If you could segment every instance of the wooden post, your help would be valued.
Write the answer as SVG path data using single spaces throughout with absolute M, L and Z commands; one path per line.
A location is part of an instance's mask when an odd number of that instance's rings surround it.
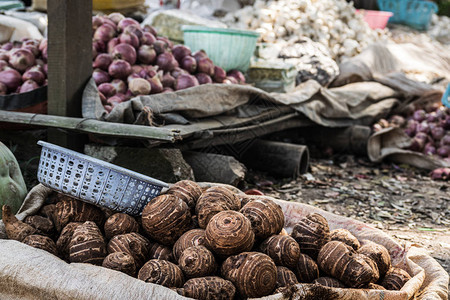
M 52 115 L 74 117 L 81 117 L 81 102 L 83 89 L 92 74 L 92 0 L 47 0 L 48 20 L 49 21 L 48 30 L 48 114 Z M 80 146 L 80 138 L 74 137 L 60 131 L 54 130 L 49 132 L 49 141 L 73 149 L 79 150 Z

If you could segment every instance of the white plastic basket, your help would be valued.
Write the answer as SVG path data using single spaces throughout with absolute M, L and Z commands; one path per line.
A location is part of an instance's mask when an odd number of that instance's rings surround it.
M 40 141 L 37 143 L 43 147 L 41 153 L 37 177 L 42 184 L 52 189 L 70 196 L 98 206 L 105 207 L 115 211 L 123 212 L 132 215 L 140 215 L 145 205 L 153 198 L 159 195 L 163 187 L 169 187 L 166 183 L 112 164 L 85 155 L 47 142 Z

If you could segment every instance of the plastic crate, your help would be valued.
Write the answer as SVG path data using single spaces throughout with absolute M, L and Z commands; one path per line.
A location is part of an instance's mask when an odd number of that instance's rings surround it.
M 438 12 L 438 6 L 434 3 L 429 1 L 421 0 L 378 0 L 379 10 L 392 12 L 394 15 L 389 19 L 389 23 L 393 23 L 404 24 L 419 30 L 427 30 L 431 19 L 432 14 Z
M 256 48 L 256 42 L 259 36 L 257 32 L 252 31 L 222 28 L 215 28 L 191 25 L 182 26 L 184 38 L 184 42 L 192 51 L 205 50 L 209 57 L 214 63 L 227 71 L 235 69 L 245 72 L 249 67 L 251 58 Z
M 132 171 L 53 144 L 41 141 L 37 143 L 43 147 L 41 153 L 39 164 L 37 177 L 39 182 L 52 189 L 70 196 L 95 205 L 136 216 L 141 214 L 144 207 L 152 198 L 158 196 L 163 187 L 168 187 L 166 183 Z
M 448 84 L 446 91 L 443 96 L 442 98 L 442 102 L 446 107 L 450 108 L 450 84 Z
M 364 19 L 368 24 L 370 28 L 375 29 L 384 29 L 386 26 L 389 20 L 393 15 L 393 13 L 391 12 L 380 11 L 368 10 L 357 10 L 357 12 L 363 14 L 364 18 Z

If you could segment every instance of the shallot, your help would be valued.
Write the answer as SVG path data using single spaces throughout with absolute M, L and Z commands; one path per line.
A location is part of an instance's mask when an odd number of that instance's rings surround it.
M 183 74 L 182 74 L 177 77 L 175 84 L 175 90 L 180 90 L 185 89 L 199 85 L 199 83 L 195 76 Z
M 115 46 L 112 53 L 114 59 L 122 59 L 126 61 L 131 65 L 132 65 L 136 62 L 137 56 L 135 48 L 128 44 L 122 43 Z
M 132 79 L 129 83 L 129 88 L 133 95 L 147 95 L 150 93 L 151 89 L 151 85 L 147 80 L 140 78 L 134 78 L 136 79 Z
M 119 59 L 112 62 L 108 69 L 108 72 L 113 78 L 124 79 L 131 74 L 132 71 L 131 66 L 127 61 Z
M 6 85 L 6 86 L 10 92 L 15 90 L 19 87 L 22 82 L 21 74 L 15 70 L 13 69 L 6 69 L 8 70 L 1 71 L 0 74 L 0 82 Z
M 35 89 L 39 88 L 39 85 L 34 81 L 30 79 L 30 80 L 25 81 L 20 88 L 19 93 L 23 93 L 31 91 Z
M 25 71 L 28 68 L 34 65 L 35 63 L 35 57 L 32 52 L 26 49 L 16 49 L 18 50 L 13 50 L 13 51 L 10 55 L 9 60 L 9 64 L 15 69 L 21 72 Z

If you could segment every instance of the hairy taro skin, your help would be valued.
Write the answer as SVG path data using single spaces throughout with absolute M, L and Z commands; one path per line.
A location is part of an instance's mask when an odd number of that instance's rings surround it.
M 300 247 L 302 253 L 306 254 L 316 260 L 318 254 L 320 250 L 324 245 L 330 241 L 330 232 L 327 220 L 321 215 L 316 213 L 313 213 L 308 215 L 299 221 L 293 228 L 291 235 L 298 243 Z
M 123 252 L 115 252 L 108 255 L 107 255 L 102 264 L 103 267 L 122 272 L 133 277 L 136 275 L 136 264 L 134 259 L 130 254 Z
M 107 254 L 105 241 L 101 232 L 95 223 L 91 221 L 87 221 L 82 224 L 76 227 L 71 240 L 69 247 L 69 258 L 70 262 L 85 263 L 90 263 L 96 265 L 101 265 L 103 261 Z
M 173 255 L 175 260 L 178 261 L 178 259 L 182 252 L 186 249 L 193 246 L 198 246 L 202 245 L 208 247 L 205 234 L 205 230 L 203 229 L 191 229 L 183 234 L 175 243 L 173 247 Z
M 293 238 L 289 236 L 279 235 L 273 235 L 265 240 L 260 244 L 259 249 L 261 252 L 266 254 L 273 259 L 276 265 L 283 266 L 290 268 L 294 268 L 296 265 L 300 257 L 300 248 L 297 242 Z
M 97 207 L 93 205 L 79 200 L 68 197 L 63 197 L 61 201 L 57 202 L 54 213 L 55 221 L 54 219 L 55 227 L 59 233 L 68 223 L 73 222 L 83 222 L 90 221 L 95 222 L 96 225 L 101 227 L 104 219 L 104 215 L 102 211 Z
M 348 230 L 344 229 L 340 228 L 342 229 L 337 229 L 330 232 L 330 238 L 331 240 L 335 240 L 343 242 L 351 247 L 356 251 L 360 248 L 360 243 L 355 236 L 352 235 Z
M 325 277 L 320 277 L 313 281 L 314 284 L 319 284 L 328 287 L 345 288 L 346 286 L 338 280 L 334 278 L 323 276 Z
M 215 274 L 217 268 L 217 264 L 214 255 L 208 249 L 203 246 L 193 246 L 184 250 L 179 259 L 178 264 L 187 278 L 191 278 L 202 277 Z
M 195 182 L 188 180 L 179 181 L 169 188 L 166 194 L 170 194 L 177 197 L 186 203 L 191 211 L 191 213 L 194 212 L 196 204 L 198 199 L 202 194 L 202 190 L 200 186 Z
M 285 287 L 292 285 L 298 284 L 298 281 L 296 276 L 293 271 L 286 267 L 282 266 L 278 266 L 276 267 L 277 271 L 277 279 L 276 288 Z
M 163 260 L 156 259 L 152 259 L 145 263 L 138 273 L 138 279 L 145 281 L 145 282 L 158 284 L 163 286 L 171 288 L 172 287 L 181 288 L 184 282 L 184 277 L 182 272 L 180 268 L 176 265 L 170 262 Z
M 117 235 L 129 233 L 134 232 L 138 233 L 139 229 L 139 225 L 133 217 L 128 215 L 124 213 L 115 213 L 108 218 L 105 222 L 104 227 L 105 236 L 108 240 Z
M 130 233 L 114 236 L 109 242 L 107 246 L 108 253 L 120 252 L 124 252 L 130 254 L 134 258 L 136 265 L 137 269 L 141 267 L 148 259 L 150 247 L 151 245 L 148 239 L 141 235 L 137 233 Z
M 35 234 L 34 235 L 30 235 L 28 236 L 22 241 L 23 243 L 35 248 L 44 250 L 56 256 L 58 255 L 57 248 L 55 242 L 51 239 L 49 237 Z
M 388 251 L 385 247 L 381 245 L 368 240 L 362 240 L 362 246 L 359 248 L 358 253 L 362 254 L 368 257 L 374 261 L 378 267 L 380 278 L 382 278 L 391 267 L 391 260 L 390 255 Z
M 310 283 L 316 279 L 319 278 L 319 269 L 316 263 L 312 258 L 305 254 L 300 254 L 298 261 L 294 269 L 294 271 L 300 283 Z
M 411 276 L 404 270 L 396 267 L 392 267 L 385 275 L 383 279 L 380 284 L 386 289 L 389 290 L 400 290 L 409 279 L 411 279 Z
M 196 299 L 204 299 L 225 300 L 234 299 L 236 289 L 232 282 L 216 276 L 209 276 L 203 277 L 190 279 L 185 283 L 181 292 L 182 295 L 188 297 Z M 180 290 L 176 292 L 180 294 Z

